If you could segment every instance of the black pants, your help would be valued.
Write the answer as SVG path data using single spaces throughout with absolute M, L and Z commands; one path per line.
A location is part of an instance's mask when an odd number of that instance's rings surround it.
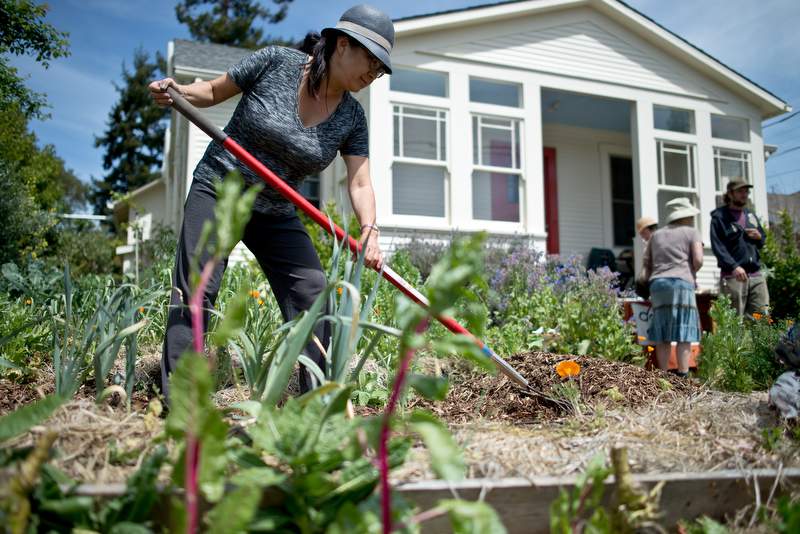
M 310 308 L 316 298 L 323 290 L 327 281 L 317 254 L 303 224 L 296 215 L 278 218 L 254 212 L 244 231 L 243 242 L 254 255 L 267 278 L 281 310 L 284 320 L 290 320 L 302 311 Z M 197 260 L 193 261 L 204 223 L 215 218 L 216 192 L 211 186 L 194 181 L 191 187 L 184 208 L 184 217 L 177 250 L 162 358 L 162 393 L 169 400 L 168 379 L 182 353 L 190 347 L 192 342 L 191 315 L 188 307 L 192 289 L 190 282 L 190 266 L 203 266 L 210 256 L 204 251 Z M 228 258 L 215 268 L 204 294 L 204 333 L 207 329 L 210 312 L 216 300 Z M 324 357 L 313 339 L 306 347 L 305 353 L 324 370 Z M 328 322 L 316 325 L 315 334 L 325 347 L 331 334 Z M 308 391 L 311 385 L 308 373 L 304 369 L 300 374 L 300 387 L 302 392 Z

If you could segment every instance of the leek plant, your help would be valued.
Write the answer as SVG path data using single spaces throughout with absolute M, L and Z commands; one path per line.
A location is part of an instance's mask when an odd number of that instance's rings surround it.
M 105 382 L 123 344 L 127 342 L 125 389 L 129 401 L 134 385 L 134 372 L 137 346 L 135 336 L 146 324 L 146 320 L 140 318 L 140 310 L 156 296 L 155 291 L 143 292 L 133 285 L 123 284 L 115 288 L 108 287 L 96 297 L 94 312 L 86 319 L 82 319 L 74 310 L 74 288 L 68 264 L 64 270 L 64 294 L 62 303 L 51 302 L 50 310 L 52 323 L 54 368 L 56 381 L 56 395 L 66 398 L 72 397 L 93 368 L 95 378 L 96 394 L 98 401 L 102 398 L 106 389 Z M 63 303 L 63 315 L 57 310 Z

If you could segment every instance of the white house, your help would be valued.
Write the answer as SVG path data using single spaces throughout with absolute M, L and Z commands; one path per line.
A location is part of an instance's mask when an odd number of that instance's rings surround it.
M 708 243 L 709 213 L 716 207 L 729 176 L 742 176 L 754 184 L 753 197 L 756 212 L 766 218 L 765 149 L 760 122 L 791 110 L 787 103 L 622 2 L 614 0 L 522 0 L 395 20 L 394 75 L 381 78 L 357 96 L 367 113 L 370 127 L 370 162 L 384 247 L 390 250 L 409 235 L 444 238 L 455 231 L 487 230 L 495 240 L 521 235 L 550 253 L 587 255 L 593 247 L 619 251 L 638 246 L 633 227 L 635 219 L 644 214 L 664 218 L 664 203 L 677 196 L 688 196 L 702 210 L 697 224 Z M 177 227 L 193 169 L 209 140 L 203 133 L 173 112 L 164 165 L 164 221 Z M 177 40 L 168 45 L 169 74 L 181 81 L 213 78 L 249 52 L 239 49 Z M 339 160 L 312 181 L 305 192 L 318 201 L 334 200 L 347 206 L 343 163 Z M 699 283 L 708 290 L 717 287 L 716 263 L 709 249 Z M 237 99 L 203 111 L 219 126 L 225 125 Z

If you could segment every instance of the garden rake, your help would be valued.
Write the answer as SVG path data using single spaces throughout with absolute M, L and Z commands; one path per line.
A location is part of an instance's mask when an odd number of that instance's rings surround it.
M 328 232 L 334 234 L 337 239 L 342 240 L 347 239 L 348 246 L 356 254 L 360 252 L 360 244 L 353 237 L 346 234 L 343 229 L 329 221 L 327 216 L 265 166 L 224 132 L 204 116 L 173 87 L 168 87 L 167 92 L 173 101 L 172 107 L 259 176 L 270 186 L 275 189 L 285 198 L 301 209 L 313 220 Z M 495 353 L 490 347 L 451 317 L 437 316 L 437 320 L 451 332 L 467 336 L 493 361 L 501 372 L 521 387 L 528 389 L 528 381 L 506 361 Z M 381 272 L 382 276 L 412 300 L 429 310 L 429 303 L 426 297 L 393 270 L 385 265 Z

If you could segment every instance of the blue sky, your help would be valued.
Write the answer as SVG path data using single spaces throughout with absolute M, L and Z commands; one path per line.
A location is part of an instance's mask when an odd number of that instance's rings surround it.
M 118 98 L 113 83 L 120 79 L 122 64 L 131 64 L 134 48 L 142 47 L 149 52 L 166 52 L 167 42 L 174 38 L 189 38 L 188 32 L 175 20 L 174 0 L 50 0 L 47 20 L 60 30 L 69 32 L 71 56 L 53 61 L 49 70 L 44 70 L 30 60 L 23 58 L 12 61 L 28 79 L 28 87 L 48 95 L 51 119 L 33 122 L 31 126 L 41 142 L 54 145 L 59 156 L 83 180 L 103 174 L 101 152 L 93 146 L 94 135 L 102 135 L 109 110 Z M 627 0 L 630 5 L 783 99 L 800 111 L 800 34 L 797 30 L 800 19 L 800 0 Z M 785 150 L 800 145 L 800 120 L 800 115 L 764 129 L 766 142 L 779 146 L 779 151 L 767 162 L 768 188 L 773 191 L 787 193 L 800 190 L 800 150 L 781 154 Z M 334 24 L 343 10 L 356 2 L 329 0 L 295 0 L 284 22 L 266 28 L 266 32 L 278 36 L 298 38 L 308 31 Z M 478 0 L 368 0 L 395 18 L 491 3 Z

